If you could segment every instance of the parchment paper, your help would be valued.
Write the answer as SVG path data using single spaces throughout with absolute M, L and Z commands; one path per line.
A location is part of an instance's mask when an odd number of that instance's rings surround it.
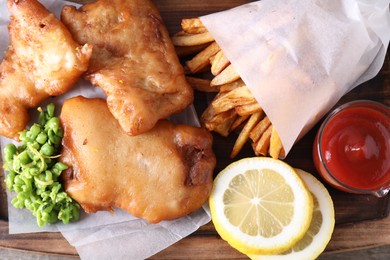
M 287 154 L 295 142 L 307 132 L 345 94 L 358 85 L 374 77 L 382 67 L 390 36 L 389 0 L 288 0 L 263 0 L 244 5 L 230 10 L 201 17 L 202 21 L 224 52 L 266 113 L 277 130 Z
M 10 202 L 14 194 L 8 192 L 9 234 L 51 231 L 60 231 L 70 244 L 75 246 L 82 259 L 144 259 L 160 251 L 195 231 L 201 226 L 207 223 L 211 220 L 207 203 L 196 212 L 182 218 L 172 221 L 164 221 L 158 224 L 152 225 L 143 220 L 135 218 L 126 212 L 115 208 L 115 213 L 105 212 L 100 212 L 93 214 L 81 213 L 81 219 L 77 222 L 66 225 L 61 224 L 53 225 L 48 225 L 42 228 L 37 226 L 35 217 L 27 210 L 14 208 Z M 103 91 L 98 87 L 94 87 L 88 82 L 80 79 L 69 92 L 61 96 L 44 101 L 40 106 L 45 107 L 49 102 L 54 102 L 58 113 L 64 100 L 73 96 L 82 95 L 86 97 L 98 97 L 105 98 Z M 4 53 L 8 49 L 9 39 L 7 27 L 10 19 L 5 0 L 0 0 L 0 61 L 4 57 Z M 194 109 L 192 105 L 183 112 L 170 118 L 174 123 L 181 123 L 200 126 Z M 42 0 L 41 3 L 58 17 L 63 5 L 73 3 L 57 0 L 53 1 L 47 0 Z M 7 143 L 15 142 L 0 136 L 0 147 L 4 147 Z M 32 120 L 37 118 L 38 112 L 31 109 Z

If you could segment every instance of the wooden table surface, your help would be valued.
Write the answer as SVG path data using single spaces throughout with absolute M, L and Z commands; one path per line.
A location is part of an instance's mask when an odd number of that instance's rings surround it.
M 347 258 L 363 259 L 370 254 L 375 259 L 381 259 L 390 258 L 390 219 L 388 215 L 390 208 L 390 197 L 378 198 L 367 195 L 357 195 L 344 193 L 327 186 L 334 201 L 336 217 L 336 226 L 331 240 L 320 259 L 340 259 Z M 0 174 L 0 259 L 19 257 L 25 259 L 45 259 L 54 257 L 58 259 L 79 258 L 76 250 L 64 239 L 60 233 L 42 233 L 10 235 L 8 230 L 6 198 L 2 172 Z M 247 259 L 244 255 L 235 250 L 219 237 L 211 222 L 194 233 L 154 256 L 150 259 Z M 246 3 L 251 1 L 237 0 L 227 0 L 223 1 L 211 0 L 192 0 L 188 1 L 176 0 L 154 0 L 160 10 L 170 32 L 175 34 L 179 29 L 181 19 L 202 15 L 226 9 Z M 383 68 L 375 78 L 359 86 L 343 97 L 338 104 L 353 100 L 362 99 L 375 100 L 390 106 L 390 68 L 389 55 L 387 55 Z M 319 123 L 295 145 L 285 160 L 294 167 L 301 168 L 317 176 L 311 157 L 311 152 L 314 136 L 319 126 Z M 225 138 L 214 134 L 214 149 L 217 156 L 217 162 L 216 173 L 233 161 L 228 157 L 236 136 Z M 206 103 L 206 93 L 196 93 L 194 104 L 199 114 L 204 110 Z M 245 157 L 255 156 L 248 144 L 235 160 Z

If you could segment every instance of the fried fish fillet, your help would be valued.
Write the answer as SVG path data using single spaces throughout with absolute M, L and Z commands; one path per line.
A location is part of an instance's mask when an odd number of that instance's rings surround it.
M 10 46 L 0 66 L 0 134 L 4 136 L 18 140 L 20 131 L 24 130 L 29 120 L 28 109 L 36 106 L 43 100 L 51 96 L 59 95 L 70 89 L 83 72 L 87 70 L 92 52 L 92 46 L 87 44 L 82 46 L 75 42 L 66 27 L 58 19 L 36 0 L 8 0 L 7 4 L 11 15 L 9 27 L 10 39 Z
M 72 6 L 65 6 L 62 11 L 61 18 L 64 23 L 69 29 L 77 41 L 82 44 L 91 43 L 94 47 L 93 55 L 90 68 L 86 74 L 86 79 L 90 80 L 93 84 L 101 87 L 107 96 L 107 103 L 111 112 L 119 122 L 124 131 L 131 135 L 136 135 L 150 130 L 158 120 L 162 119 L 182 110 L 193 101 L 193 90 L 186 81 L 183 69 L 177 57 L 167 30 L 157 9 L 150 0 L 100 0 L 83 6 L 78 10 Z
M 212 138 L 210 133 L 205 129 L 184 125 L 175 125 L 166 120 L 159 121 L 151 131 L 135 136 L 129 136 L 121 128 L 119 124 L 108 110 L 105 100 L 101 99 L 88 99 L 80 96 L 65 101 L 60 117 L 64 131 L 62 156 L 60 160 L 70 166 L 61 176 L 66 192 L 79 203 L 86 212 L 91 213 L 101 210 L 110 210 L 114 207 L 122 208 L 134 216 L 145 219 L 151 223 L 178 218 L 198 209 L 207 199 L 210 193 L 213 181 L 212 177 L 216 161 L 212 148 Z

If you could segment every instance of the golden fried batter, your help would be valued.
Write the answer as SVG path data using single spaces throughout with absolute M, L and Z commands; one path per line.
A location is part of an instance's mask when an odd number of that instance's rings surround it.
M 85 77 L 94 84 L 101 87 L 107 95 L 107 101 L 110 111 L 119 122 L 124 131 L 131 135 L 136 135 L 150 130 L 159 119 L 165 118 L 186 108 L 193 101 L 193 91 L 185 79 L 183 68 L 179 62 L 167 30 L 157 9 L 150 0 L 101 0 L 85 5 L 78 10 L 71 6 L 65 6 L 60 17 L 79 43 L 91 43 L 95 47 L 90 67 Z
M 43 100 L 50 96 L 60 95 L 70 89 L 82 73 L 87 70 L 92 51 L 92 45 L 81 46 L 73 40 L 69 31 L 58 19 L 36 0 L 8 0 L 7 4 L 11 15 L 9 27 L 10 39 L 10 45 L 5 57 L 0 66 L 0 134 L 4 136 L 18 140 L 20 131 L 24 130 L 29 120 L 28 109 L 36 106 Z
M 128 211 L 134 216 L 145 219 L 152 223 L 181 217 L 199 208 L 207 199 L 212 187 L 212 178 L 216 160 L 212 148 L 212 136 L 206 129 L 183 125 L 175 125 L 165 120 L 159 121 L 153 129 L 145 133 L 135 136 L 130 136 L 125 133 L 107 108 L 106 102 L 102 99 L 88 99 L 81 97 L 76 97 L 65 101 L 60 117 L 64 131 L 62 156 L 60 160 L 71 167 L 62 174 L 64 186 L 67 193 L 80 204 L 85 211 L 90 213 L 102 210 L 109 210 L 113 207 L 118 207 Z

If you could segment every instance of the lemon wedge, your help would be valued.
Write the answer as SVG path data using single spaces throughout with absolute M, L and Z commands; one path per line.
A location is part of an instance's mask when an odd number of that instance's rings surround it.
M 211 214 L 213 223 L 219 235 L 233 247 L 245 254 L 275 254 L 283 252 L 290 248 L 303 237 L 310 225 L 313 209 L 313 200 L 311 195 L 304 183 L 293 168 L 280 160 L 264 157 L 254 157 L 242 159 L 231 164 L 219 173 L 215 179 L 213 188 L 209 200 Z
M 295 169 L 307 185 L 313 197 L 314 202 L 313 215 L 310 227 L 303 238 L 296 243 L 293 247 L 281 254 L 275 255 L 247 255 L 252 259 L 258 260 L 289 259 L 315 259 L 323 252 L 331 238 L 335 226 L 334 209 L 332 200 L 327 190 L 322 183 L 310 174 L 300 169 Z

